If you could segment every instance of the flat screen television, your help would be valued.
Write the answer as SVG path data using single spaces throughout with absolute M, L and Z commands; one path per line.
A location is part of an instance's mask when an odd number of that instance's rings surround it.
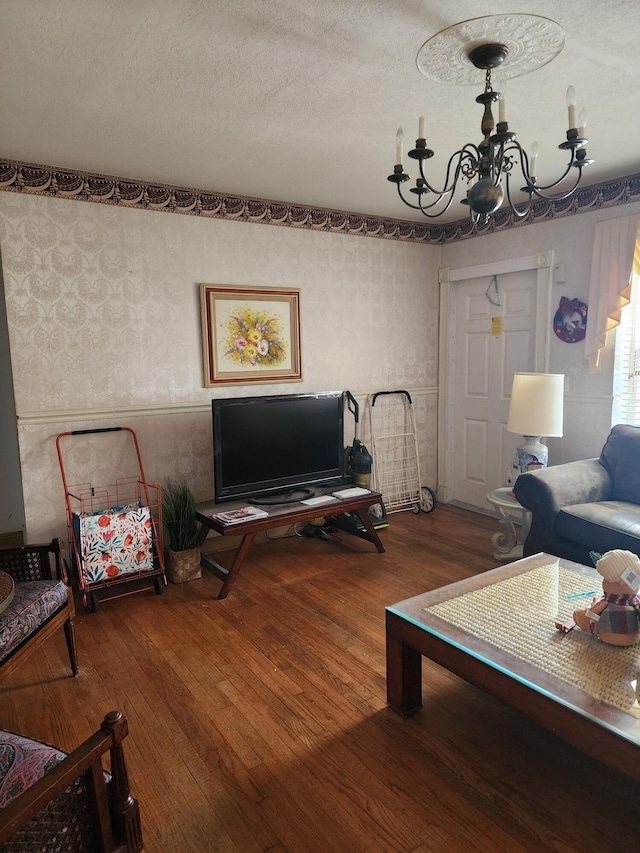
M 240 498 L 255 503 L 277 503 L 300 500 L 313 494 L 313 486 L 345 483 L 344 410 L 344 392 L 325 393 L 217 399 L 212 400 L 214 465 L 214 490 L 216 503 Z

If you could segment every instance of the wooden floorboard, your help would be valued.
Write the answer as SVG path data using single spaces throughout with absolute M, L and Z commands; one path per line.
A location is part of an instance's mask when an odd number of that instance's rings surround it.
M 405 721 L 386 707 L 384 606 L 495 567 L 490 541 L 497 520 L 451 507 L 439 507 L 432 514 L 394 513 L 381 535 L 387 552 L 379 555 L 370 544 L 341 533 L 339 542 L 291 537 L 256 544 L 227 600 L 215 600 L 221 582 L 206 572 L 200 580 L 170 586 L 161 597 L 148 592 L 102 604 L 95 615 L 79 606 L 76 624 L 81 675 L 67 678 L 68 660 L 63 636 L 3 683 L 0 695 L 0 725 L 70 750 L 97 728 L 107 710 L 120 709 L 128 716 L 130 733 L 125 745 L 131 787 L 140 802 L 146 852 L 226 851 L 284 853 L 422 853 L 426 851 L 617 851 L 638 849 L 638 786 L 433 663 L 424 662 L 424 710 Z

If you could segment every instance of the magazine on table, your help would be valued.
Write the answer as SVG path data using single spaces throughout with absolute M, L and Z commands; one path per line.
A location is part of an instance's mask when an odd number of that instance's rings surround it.
M 264 510 L 254 506 L 248 506 L 214 514 L 212 517 L 224 524 L 232 524 L 259 518 L 267 517 L 269 513 Z

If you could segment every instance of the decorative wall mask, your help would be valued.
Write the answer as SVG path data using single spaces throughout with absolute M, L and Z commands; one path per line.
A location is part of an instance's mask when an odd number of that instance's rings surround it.
M 587 313 L 588 309 L 586 304 L 576 298 L 572 299 L 561 297 L 558 309 L 553 320 L 553 329 L 558 338 L 567 343 L 575 343 L 584 339 L 586 331 Z

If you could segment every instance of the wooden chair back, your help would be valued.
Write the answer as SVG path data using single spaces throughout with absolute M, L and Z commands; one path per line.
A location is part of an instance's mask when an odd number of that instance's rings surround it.
M 0 853 L 31 853 L 35 850 L 54 849 L 63 853 L 117 853 L 137 853 L 143 849 L 141 826 L 138 802 L 130 793 L 122 742 L 128 733 L 127 720 L 120 712 L 111 711 L 103 720 L 100 729 L 58 764 L 0 811 Z M 102 756 L 110 751 L 110 776 L 103 771 Z

